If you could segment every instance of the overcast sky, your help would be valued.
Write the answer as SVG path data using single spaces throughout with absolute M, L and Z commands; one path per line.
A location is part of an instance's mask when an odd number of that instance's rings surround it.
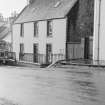
M 4 17 L 6 17 L 10 16 L 10 14 L 14 11 L 20 12 L 24 7 L 27 3 L 27 0 L 0 0 L 0 13 L 2 13 Z

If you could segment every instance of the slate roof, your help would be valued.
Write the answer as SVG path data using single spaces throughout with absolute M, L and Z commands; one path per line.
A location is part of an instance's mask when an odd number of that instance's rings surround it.
M 34 3 L 27 5 L 18 16 L 14 23 L 21 23 L 34 21 L 43 20 L 50 19 L 61 18 L 65 17 L 74 5 L 75 4 L 77 0 L 35 0 Z
M 0 21 L 0 40 L 4 39 L 10 32 L 10 28 L 9 28 L 8 24 L 4 23 L 3 25 Z M 1 24 L 2 24 L 2 25 L 1 26 Z

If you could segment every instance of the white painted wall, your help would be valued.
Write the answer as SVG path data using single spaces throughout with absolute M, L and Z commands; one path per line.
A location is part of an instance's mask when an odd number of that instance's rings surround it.
M 47 22 L 45 21 L 39 21 L 38 24 L 39 29 L 38 33 L 38 37 L 36 37 L 38 38 L 34 37 L 34 43 L 38 43 L 39 49 L 39 53 L 42 54 L 46 54 L 46 47 L 47 33 Z
M 19 60 L 19 51 L 20 47 L 19 49 L 20 39 L 20 35 L 19 37 L 20 33 L 20 25 L 19 24 L 15 24 L 15 26 L 14 24 L 12 28 L 13 32 L 13 43 L 12 41 L 13 45 L 13 52 L 16 52 L 16 59 Z
M 105 60 L 105 0 L 101 0 L 101 4 L 100 13 L 100 22 L 99 21 L 99 2 L 100 0 L 95 0 L 95 9 L 94 24 L 94 31 L 93 46 L 93 58 L 94 60 Z M 99 59 L 98 58 L 98 49 L 99 51 Z M 99 50 L 98 48 L 98 43 L 99 45 Z M 100 24 L 100 28 L 99 25 L 99 23 Z M 99 29 L 99 33 L 98 31 Z M 98 36 L 99 34 L 99 38 Z
M 52 44 L 52 50 L 53 52 L 51 53 L 55 54 L 59 54 L 60 53 L 65 54 L 66 44 L 66 18 L 64 19 L 57 19 L 52 21 L 53 23 L 53 33 L 52 37 L 47 37 L 47 21 L 40 21 L 38 22 L 39 32 L 37 37 L 34 37 L 34 26 L 33 22 L 28 23 L 24 23 L 24 37 L 20 37 L 20 24 L 15 24 L 13 27 L 13 51 L 17 52 L 16 53 L 17 59 L 19 59 L 19 52 L 20 48 L 19 47 L 20 43 L 24 43 L 24 48 L 25 46 L 24 51 L 26 53 L 33 53 L 33 45 L 34 43 L 38 43 L 38 53 L 42 54 L 46 54 L 46 44 L 48 43 Z
M 63 53 L 65 55 L 66 50 L 65 52 L 66 46 L 66 19 L 61 19 L 59 20 L 54 20 L 53 23 L 53 41 L 52 39 L 53 47 L 53 52 L 54 54 Z M 48 41 L 48 40 L 47 39 L 47 41 Z
M 24 52 L 27 53 L 33 53 L 33 35 L 34 37 L 33 33 L 34 27 L 33 28 L 33 23 L 25 23 L 24 26 L 24 37 L 21 37 L 20 43 L 24 43 Z

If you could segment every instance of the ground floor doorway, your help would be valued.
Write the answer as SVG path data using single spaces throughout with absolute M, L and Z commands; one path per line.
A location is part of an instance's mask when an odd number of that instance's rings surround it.
M 46 47 L 46 61 L 49 65 L 52 61 L 52 45 L 51 44 L 47 44 Z
M 38 44 L 37 43 L 33 45 L 33 61 L 36 63 L 38 63 Z

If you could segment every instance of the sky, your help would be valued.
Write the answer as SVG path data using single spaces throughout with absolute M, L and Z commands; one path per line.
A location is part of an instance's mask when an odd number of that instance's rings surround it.
M 12 12 L 17 11 L 18 13 L 24 8 L 27 3 L 27 0 L 0 0 L 0 13 L 2 13 L 5 18 L 9 17 L 10 16 Z

